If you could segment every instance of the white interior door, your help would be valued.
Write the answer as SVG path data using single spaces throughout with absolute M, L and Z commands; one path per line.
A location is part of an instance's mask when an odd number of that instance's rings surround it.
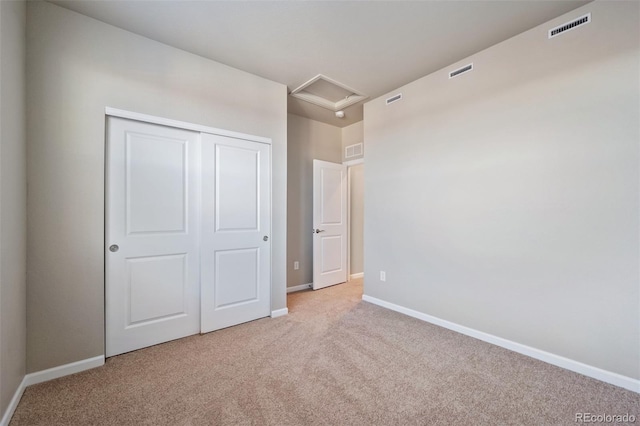
M 200 327 L 198 232 L 198 151 L 199 133 L 118 118 L 108 118 L 106 194 L 106 355 L 111 356 L 197 333 Z
M 201 332 L 208 332 L 270 315 L 271 262 L 270 219 L 270 145 L 209 134 L 202 134 L 202 173 L 201 306 Z
M 313 160 L 313 234 L 313 290 L 318 289 L 347 281 L 347 169 L 344 165 L 317 160 Z

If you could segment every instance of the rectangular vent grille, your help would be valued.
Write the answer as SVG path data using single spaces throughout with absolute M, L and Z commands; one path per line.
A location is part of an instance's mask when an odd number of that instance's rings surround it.
M 576 19 L 556 27 L 549 30 L 549 36 L 548 34 L 549 39 L 571 30 L 577 27 L 591 22 L 591 14 L 589 13 Z
M 402 99 L 402 93 L 400 93 L 387 99 L 386 100 L 386 104 L 388 105 L 394 102 L 398 101 Z
M 345 158 L 350 158 L 359 156 L 363 155 L 363 146 L 362 142 L 357 144 L 351 145 L 346 147 L 345 150 Z
M 449 75 L 449 79 L 453 78 L 469 71 L 473 70 L 473 63 L 472 63 L 463 67 L 450 72 Z

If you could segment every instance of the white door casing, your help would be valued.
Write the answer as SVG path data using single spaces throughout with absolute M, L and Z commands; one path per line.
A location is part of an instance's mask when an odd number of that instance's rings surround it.
M 201 333 L 216 330 L 270 315 L 270 293 L 271 283 L 270 270 L 271 254 L 270 211 L 270 146 L 266 144 L 210 134 L 202 134 L 202 152 L 201 285 Z
M 345 165 L 318 160 L 313 160 L 313 290 L 318 289 L 347 281 L 347 169 Z
M 111 356 L 197 333 L 200 325 L 199 284 L 198 227 L 199 133 L 123 119 L 110 117 L 108 121 L 106 181 L 106 277 L 105 301 L 106 319 L 106 356 Z

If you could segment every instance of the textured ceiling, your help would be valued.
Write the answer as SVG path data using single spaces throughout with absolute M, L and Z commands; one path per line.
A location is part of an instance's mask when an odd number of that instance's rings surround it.
M 583 5 L 589 1 L 481 1 L 256 1 L 139 1 L 51 0 L 56 4 L 121 28 L 184 50 L 287 85 L 290 91 L 318 74 L 325 75 L 374 98 Z M 337 119 L 332 111 L 289 97 L 288 106 L 290 112 L 341 127 L 362 120 L 362 104 L 347 107 L 345 119 Z

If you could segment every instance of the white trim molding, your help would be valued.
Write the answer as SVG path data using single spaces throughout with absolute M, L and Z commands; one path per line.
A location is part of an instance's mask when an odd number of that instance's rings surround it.
M 109 107 L 105 107 L 105 114 L 109 116 L 122 118 L 149 123 L 206 133 L 229 137 L 239 139 L 253 141 L 271 145 L 273 141 L 269 138 L 263 137 L 210 127 L 171 119 L 144 114 Z
M 5 413 L 0 422 L 0 426 L 8 426 L 13 415 L 27 386 L 36 384 L 77 373 L 104 365 L 105 361 L 105 355 L 99 356 L 87 359 L 32 373 L 26 375 L 16 391 Z
M 352 160 L 344 161 L 343 160 L 342 164 L 348 166 L 348 167 L 357 165 L 362 164 L 364 164 L 364 157 L 362 157 L 360 158 Z
M 101 355 L 95 357 L 67 364 L 33 373 L 27 374 L 25 377 L 26 386 L 28 386 L 44 382 L 58 378 L 70 375 L 105 365 L 105 355 Z
M 350 275 L 350 279 L 356 279 L 363 278 L 364 276 L 364 272 L 359 272 L 361 273 L 355 273 Z
M 295 286 L 287 287 L 287 294 L 290 293 L 306 290 L 312 288 L 312 283 L 307 283 L 309 284 L 304 284 Z
M 288 308 L 284 308 L 276 310 L 275 310 L 271 312 L 271 317 L 273 318 L 277 318 L 282 316 L 286 316 L 288 313 Z
M 363 294 L 362 300 L 451 330 L 507 349 L 539 360 L 604 382 L 630 390 L 640 394 L 640 381 L 617 373 L 605 370 L 554 354 L 509 340 L 464 326 L 395 304 Z
M 26 376 L 22 381 L 18 387 L 5 412 L 0 422 L 0 426 L 8 426 L 13 415 L 18 405 L 26 387 Z

